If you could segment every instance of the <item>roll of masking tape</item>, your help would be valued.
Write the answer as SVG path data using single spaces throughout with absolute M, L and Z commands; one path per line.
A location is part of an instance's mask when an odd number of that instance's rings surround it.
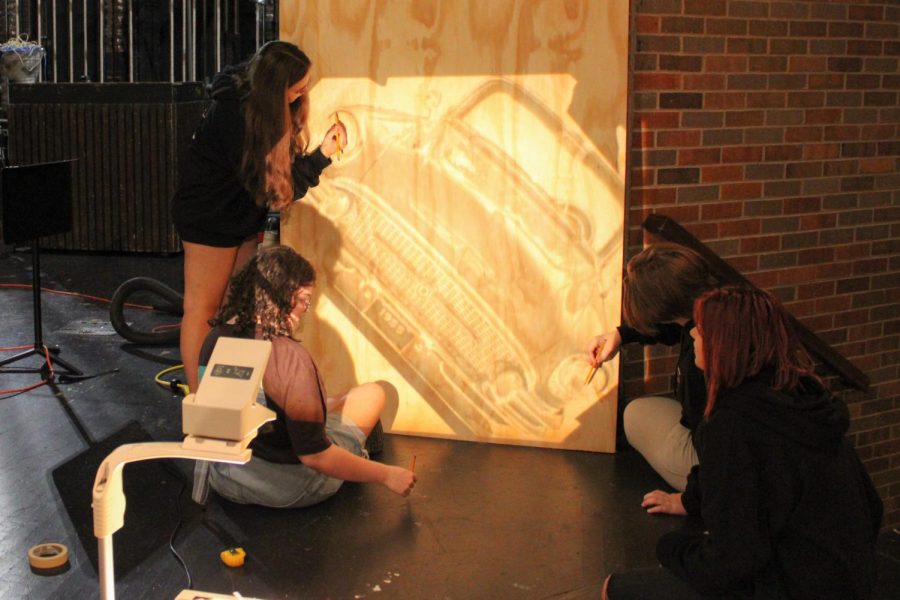
M 29 549 L 28 554 L 28 558 L 31 569 L 34 573 L 42 575 L 53 575 L 61 573 L 67 570 L 69 566 L 68 559 L 68 550 L 65 545 L 57 543 L 38 544 Z

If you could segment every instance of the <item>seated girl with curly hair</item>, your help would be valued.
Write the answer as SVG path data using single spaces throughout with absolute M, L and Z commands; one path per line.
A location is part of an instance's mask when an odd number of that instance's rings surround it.
M 378 482 L 399 495 L 407 496 L 415 485 L 416 475 L 407 469 L 367 460 L 366 439 L 376 427 L 385 404 L 385 390 L 380 383 L 366 383 L 334 396 L 328 396 L 321 374 L 307 348 L 291 337 L 309 310 L 315 283 L 315 271 L 307 260 L 288 247 L 280 246 L 262 251 L 248 262 L 232 279 L 226 301 L 210 324 L 214 327 L 204 342 L 200 357 L 201 371 L 208 362 L 217 340 L 223 336 L 263 339 L 272 341 L 272 351 L 263 379 L 266 403 L 277 415 L 276 420 L 262 427 L 251 445 L 253 457 L 246 465 L 200 462 L 195 472 L 195 499 L 204 503 L 203 484 L 207 481 L 221 496 L 238 503 L 283 508 L 304 507 L 323 501 L 336 493 L 343 481 Z

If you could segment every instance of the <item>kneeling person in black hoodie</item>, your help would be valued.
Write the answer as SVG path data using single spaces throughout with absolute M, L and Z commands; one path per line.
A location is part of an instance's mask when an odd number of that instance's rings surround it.
M 645 496 L 644 505 L 651 512 L 687 515 L 701 527 L 686 528 L 661 536 L 656 553 L 662 567 L 611 575 L 604 584 L 603 599 L 657 598 L 676 599 L 719 598 L 865 599 L 871 596 L 875 578 L 874 547 L 884 509 L 871 481 L 845 436 L 850 421 L 846 404 L 832 397 L 814 374 L 783 306 L 766 291 L 728 286 L 702 295 L 695 304 L 693 336 L 697 366 L 705 372 L 707 391 L 706 417 L 697 431 L 700 465 L 693 468 L 684 494 L 670 494 L 658 490 Z

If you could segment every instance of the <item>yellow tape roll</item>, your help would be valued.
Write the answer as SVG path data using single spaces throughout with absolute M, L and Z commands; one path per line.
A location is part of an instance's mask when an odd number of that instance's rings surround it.
M 56 571 L 67 565 L 68 561 L 68 550 L 65 545 L 57 543 L 38 544 L 29 549 L 28 554 L 29 564 L 34 572 L 40 574 L 50 574 L 49 572 Z

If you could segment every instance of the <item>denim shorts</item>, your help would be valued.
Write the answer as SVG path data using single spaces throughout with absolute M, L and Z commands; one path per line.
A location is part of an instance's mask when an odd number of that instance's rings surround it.
M 241 465 L 222 463 L 209 463 L 209 485 L 221 496 L 236 503 L 261 505 L 276 508 L 299 508 L 322 502 L 337 492 L 344 481 L 323 474 L 308 467 L 299 462 L 295 464 L 278 464 L 254 457 L 247 464 Z M 366 437 L 357 425 L 348 417 L 336 412 L 326 415 L 326 433 L 333 443 L 355 455 L 368 459 L 368 454 L 364 448 Z

